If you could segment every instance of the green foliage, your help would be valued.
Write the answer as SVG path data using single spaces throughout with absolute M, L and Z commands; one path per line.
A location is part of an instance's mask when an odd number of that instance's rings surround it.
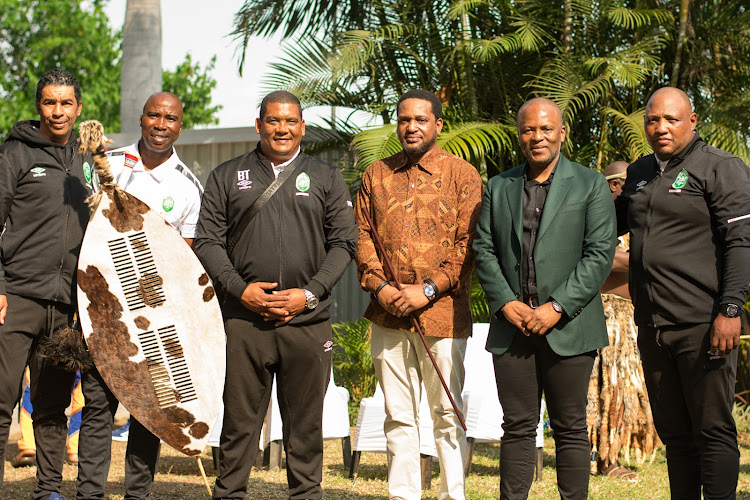
M 470 304 L 472 319 L 473 323 L 489 323 L 491 314 L 484 291 L 479 281 L 475 271 L 472 276 L 470 296 Z
M 408 0 L 400 2 L 381 0 L 349 1 L 343 0 L 247 0 L 237 16 L 235 34 L 243 45 L 249 35 L 278 33 L 298 41 L 274 67 L 267 83 L 296 92 L 309 104 L 345 107 L 378 115 L 386 125 L 392 122 L 397 99 L 406 89 L 423 88 L 435 91 L 445 105 L 445 134 L 456 134 L 454 151 L 490 174 L 520 164 L 513 126 L 518 107 L 531 96 L 545 96 L 554 100 L 562 107 L 567 131 L 565 155 L 597 170 L 614 160 L 632 160 L 651 151 L 642 132 L 642 118 L 648 96 L 657 88 L 667 85 L 680 87 L 690 95 L 699 119 L 698 129 L 706 140 L 750 162 L 750 12 L 746 0 L 692 0 L 684 38 L 680 38 L 680 0 L 566 0 L 557 3 L 544 0 Z M 395 148 L 390 127 L 356 133 L 352 144 L 359 171 Z
M 0 110 L 0 138 L 6 136 L 15 121 L 38 118 L 35 109 L 35 87 L 42 74 L 54 68 L 65 68 L 77 77 L 81 85 L 83 107 L 79 122 L 90 119 L 98 119 L 109 133 L 119 131 L 120 117 L 121 31 L 111 31 L 103 8 L 108 0 L 0 0 L 0 96 L 3 100 Z M 215 115 L 220 106 L 210 106 L 210 94 L 216 83 L 210 75 L 214 68 L 214 60 L 203 68 L 198 64 L 193 65 L 189 55 L 174 71 L 164 73 L 165 90 L 172 91 L 182 98 L 185 105 L 185 122 L 187 126 L 216 123 Z
M 222 109 L 221 105 L 211 106 L 211 93 L 218 83 L 212 78 L 211 73 L 215 69 L 216 56 L 212 57 L 211 61 L 202 69 L 199 63 L 193 63 L 191 55 L 187 54 L 184 61 L 177 66 L 174 72 L 164 71 L 162 77 L 163 81 L 162 88 L 180 97 L 183 104 L 183 128 L 189 129 L 197 125 L 204 125 L 219 124 L 216 114 Z
M 96 118 L 102 122 L 106 130 L 119 130 L 120 33 L 112 33 L 103 10 L 104 0 L 94 0 L 89 2 L 62 0 L 0 0 L 0 95 L 4 100 L 0 116 L 0 136 L 6 135 L 13 123 L 19 120 L 38 118 L 35 109 L 35 94 L 37 81 L 46 71 L 56 68 L 65 68 L 76 76 L 81 83 L 83 108 L 80 120 Z
M 361 400 L 374 394 L 377 382 L 370 351 L 370 322 L 364 318 L 354 322 L 337 323 L 332 325 L 334 346 L 333 359 L 334 378 L 337 384 L 346 387 L 350 394 L 349 406 L 350 410 L 350 420 L 356 424 L 356 415 Z

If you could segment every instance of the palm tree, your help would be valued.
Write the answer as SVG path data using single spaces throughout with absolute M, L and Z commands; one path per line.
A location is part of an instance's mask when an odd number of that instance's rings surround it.
M 397 3 L 380 0 L 343 1 L 325 0 L 247 0 L 237 17 L 235 34 L 246 49 L 247 35 L 278 33 L 299 40 L 266 78 L 267 87 L 289 89 L 309 104 L 345 107 L 378 115 L 386 126 L 361 132 L 347 123 L 337 125 L 339 144 L 351 144 L 359 170 L 376 159 L 397 150 L 391 122 L 397 97 L 407 88 L 435 89 L 446 106 L 446 129 L 442 143 L 476 165 L 486 165 L 491 174 L 519 163 L 513 119 L 520 105 L 531 96 L 548 96 L 560 104 L 569 133 L 565 152 L 571 159 L 598 169 L 615 159 L 631 160 L 650 151 L 641 130 L 646 99 L 657 88 L 670 83 L 669 75 L 676 71 L 680 85 L 691 96 L 701 119 L 700 130 L 708 140 L 749 160 L 750 116 L 747 87 L 750 83 L 750 13 L 741 0 L 691 1 L 686 22 L 683 0 L 514 0 L 409 0 Z M 677 57 L 676 44 L 682 43 L 681 55 Z
M 125 22 L 123 31 L 120 114 L 121 118 L 121 132 L 134 135 L 140 131 L 139 120 L 143 104 L 150 95 L 161 90 L 162 86 L 161 53 L 161 16 L 159 0 L 127 0 Z

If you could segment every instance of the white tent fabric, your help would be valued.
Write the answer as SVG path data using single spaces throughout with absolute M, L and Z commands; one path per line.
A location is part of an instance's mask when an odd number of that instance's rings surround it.
M 489 327 L 488 323 L 475 323 L 473 327 L 473 335 L 468 339 L 465 360 L 465 382 L 462 394 L 464 405 L 464 417 L 467 427 L 467 437 L 482 442 L 499 442 L 502 436 L 503 413 L 498 398 L 492 356 L 485 348 Z M 360 411 L 352 445 L 353 451 L 386 452 L 386 441 L 383 428 L 385 419 L 384 402 L 382 390 L 379 383 L 375 393 L 371 398 L 364 398 L 360 405 Z M 419 416 L 421 441 L 419 453 L 436 456 L 435 446 L 430 415 L 423 388 Z M 543 424 L 542 420 L 545 409 L 544 401 L 542 400 L 536 443 L 538 448 L 543 447 Z
M 348 437 L 350 433 L 348 406 L 349 394 L 347 389 L 336 386 L 332 371 L 324 401 L 323 414 L 323 438 L 327 440 Z M 261 434 L 260 443 L 260 449 L 265 449 L 271 441 L 282 440 L 282 422 L 277 397 L 277 386 L 274 378 L 271 395 L 271 400 L 265 421 L 264 430 Z M 213 428 L 208 444 L 213 447 L 218 447 L 222 428 L 223 416 L 223 404 L 216 424 Z

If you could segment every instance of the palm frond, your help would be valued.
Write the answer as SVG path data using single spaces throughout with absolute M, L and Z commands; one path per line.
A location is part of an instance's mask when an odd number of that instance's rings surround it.
M 628 150 L 629 157 L 629 161 L 634 161 L 638 158 L 649 154 L 653 151 L 648 144 L 643 126 L 645 111 L 644 107 L 632 113 L 628 114 L 606 106 L 602 111 L 603 119 L 612 119 L 614 128 L 624 141 Z
M 740 158 L 747 164 L 750 165 L 750 134 L 739 131 L 732 127 L 717 123 L 702 123 L 699 127 L 702 136 L 705 141 L 713 146 L 731 153 Z
M 536 94 L 550 99 L 556 102 L 562 111 L 565 123 L 571 123 L 575 118 L 576 114 L 585 108 L 593 106 L 605 95 L 609 94 L 613 86 L 612 78 L 608 75 L 601 75 L 591 78 L 585 67 L 573 58 L 561 56 L 550 61 L 543 69 L 537 77 L 526 85 L 533 88 Z
M 450 19 L 457 19 L 463 14 L 471 11 L 481 6 L 489 5 L 490 2 L 487 0 L 457 0 L 452 2 L 446 16 Z
M 665 9 L 633 9 L 622 6 L 612 6 L 607 12 L 608 19 L 614 24 L 629 30 L 643 27 L 652 24 L 670 24 L 674 22 L 674 17 L 672 13 Z
M 358 171 L 363 172 L 371 165 L 377 161 L 390 156 L 399 152 L 402 148 L 397 136 L 395 125 L 385 125 L 380 127 L 366 129 L 355 135 L 352 141 L 351 148 L 355 156 L 355 164 Z
M 494 122 L 467 122 L 451 125 L 447 121 L 438 139 L 438 146 L 470 162 L 474 162 L 485 157 L 489 157 L 501 152 L 506 152 L 513 149 L 516 141 L 517 133 L 515 126 Z

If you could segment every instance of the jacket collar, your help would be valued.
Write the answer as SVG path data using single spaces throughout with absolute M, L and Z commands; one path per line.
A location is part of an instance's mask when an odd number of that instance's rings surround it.
M 551 223 L 564 201 L 571 184 L 570 178 L 574 176 L 572 164 L 561 152 L 545 203 L 537 238 L 538 242 Z M 510 183 L 508 187 L 507 199 L 516 237 L 522 242 L 523 210 L 523 199 L 524 175 L 528 165 L 527 162 L 516 169 L 514 174 L 509 176 Z
M 679 164 L 697 147 L 699 147 L 699 143 L 704 143 L 697 130 L 696 130 L 692 139 L 680 152 L 669 160 L 667 166 L 665 170 L 672 168 Z M 654 153 L 654 162 L 656 162 L 656 157 Z

